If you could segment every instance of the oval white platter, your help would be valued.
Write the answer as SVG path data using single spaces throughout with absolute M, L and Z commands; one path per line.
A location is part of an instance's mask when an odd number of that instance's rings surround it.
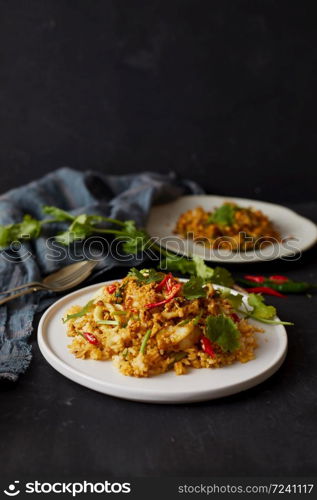
M 283 206 L 261 201 L 231 197 L 208 195 L 187 195 L 179 198 L 172 202 L 166 204 L 153 206 L 151 210 L 146 228 L 149 234 L 160 241 L 162 246 L 180 255 L 192 256 L 196 255 L 208 261 L 234 263 L 244 263 L 270 260 L 286 257 L 290 258 L 309 248 L 317 242 L 317 227 L 315 223 L 306 218 Z M 212 249 L 205 245 L 195 242 L 191 239 L 185 239 L 173 233 L 178 219 L 181 214 L 198 206 L 210 211 L 227 201 L 231 201 L 243 207 L 253 207 L 260 210 L 269 217 L 285 242 L 272 244 L 255 251 L 239 252 Z
M 50 365 L 67 378 L 81 385 L 108 395 L 141 402 L 164 403 L 188 403 L 214 399 L 238 393 L 254 386 L 262 382 L 272 375 L 281 365 L 285 357 L 287 349 L 287 334 L 283 325 L 265 325 L 253 322 L 265 330 L 265 334 L 260 332 L 257 336 L 259 346 L 256 350 L 256 359 L 244 364 L 238 362 L 230 366 L 216 369 L 191 369 L 186 375 L 178 376 L 173 371 L 157 376 L 149 378 L 138 378 L 125 376 L 118 372 L 111 361 L 84 360 L 75 358 L 69 351 L 67 347 L 71 340 L 66 334 L 66 328 L 61 319 L 70 306 L 74 304 L 85 305 L 99 288 L 113 282 L 109 281 L 104 283 L 93 285 L 71 293 L 57 301 L 43 314 L 38 327 L 38 344 L 43 355 Z

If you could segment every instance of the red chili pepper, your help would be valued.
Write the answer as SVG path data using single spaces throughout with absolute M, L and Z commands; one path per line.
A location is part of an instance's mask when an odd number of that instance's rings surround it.
M 156 303 L 150 303 L 145 305 L 145 307 L 149 309 L 152 308 L 159 306 L 160 306 L 169 302 L 174 298 L 179 291 L 182 285 L 179 283 L 180 284 L 175 284 L 170 291 L 170 294 L 163 300 Z
M 201 338 L 201 342 L 204 353 L 205 352 L 211 356 L 211 357 L 215 357 L 215 352 L 212 345 L 211 341 L 206 337 L 203 335 Z
M 166 288 L 168 292 L 170 292 L 175 284 L 174 281 L 175 280 L 172 274 L 171 275 L 170 273 L 169 278 L 166 283 Z
M 96 337 L 92 334 L 88 332 L 84 332 L 82 335 L 89 343 L 94 345 L 98 345 L 99 343 Z
M 265 277 L 263 276 L 246 275 L 245 277 L 244 275 L 244 278 L 250 281 L 252 281 L 256 283 L 263 283 L 265 281 Z
M 230 316 L 232 320 L 236 323 L 240 322 L 240 320 L 239 316 L 235 313 L 231 313 Z
M 109 293 L 112 294 L 114 293 L 116 289 L 116 285 L 113 284 L 106 287 L 106 288 Z
M 269 280 L 276 283 L 284 283 L 289 281 L 289 278 L 285 277 L 287 276 L 279 275 L 273 275 L 269 277 Z
M 169 291 L 170 285 L 170 283 L 173 278 L 172 274 L 170 273 L 166 275 L 165 276 L 161 282 L 157 284 L 157 285 L 155 288 L 156 291 L 160 291 L 161 290 L 166 286 L 166 287 Z
M 263 286 L 264 287 L 259 287 L 249 288 L 245 289 L 250 293 L 263 293 L 269 295 L 280 297 L 285 297 L 285 295 L 269 287 Z

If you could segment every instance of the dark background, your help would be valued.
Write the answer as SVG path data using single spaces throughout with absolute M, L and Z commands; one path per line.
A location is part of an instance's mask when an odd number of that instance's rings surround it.
M 128 173 L 145 170 L 165 172 L 174 170 L 201 183 L 207 192 L 258 198 L 285 203 L 317 221 L 316 194 L 316 85 L 317 33 L 314 1 L 169 0 L 145 1 L 12 0 L 0 2 L 0 176 L 2 192 L 65 165 L 80 169 L 98 169 L 110 173 Z M 30 368 L 17 384 L 3 387 L 0 415 L 1 423 L 2 475 L 12 479 L 27 477 L 93 477 L 163 475 L 214 476 L 313 475 L 316 471 L 316 299 L 299 296 L 272 301 L 280 307 L 282 317 L 295 321 L 296 326 L 289 330 L 290 349 L 286 362 L 277 374 L 260 386 L 236 396 L 196 405 L 166 406 L 139 404 L 101 395 L 70 382 L 53 370 L 39 354 L 34 336 L 34 359 Z M 310 250 L 299 262 L 266 264 L 257 267 L 256 272 L 289 272 L 292 277 L 317 281 L 316 250 Z M 243 273 L 252 269 L 248 267 L 231 270 Z M 120 271 L 106 275 L 110 278 L 120 276 Z

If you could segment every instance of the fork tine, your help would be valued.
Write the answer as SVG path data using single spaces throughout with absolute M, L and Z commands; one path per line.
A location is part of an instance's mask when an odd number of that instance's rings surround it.
M 66 286 L 67 284 L 72 282 L 76 280 L 81 276 L 92 269 L 96 264 L 95 262 L 89 262 L 85 265 L 84 265 L 79 269 L 78 269 L 71 274 L 65 277 L 59 279 L 54 282 L 54 287 L 61 286 Z

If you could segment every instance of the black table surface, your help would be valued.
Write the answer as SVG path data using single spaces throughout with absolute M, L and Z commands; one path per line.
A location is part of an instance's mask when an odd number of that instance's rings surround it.
M 202 184 L 207 192 L 263 199 L 291 206 L 317 222 L 315 168 L 317 158 L 316 139 L 316 59 L 317 53 L 314 2 L 280 1 L 150 1 L 31 1 L 25 2 L 0 2 L 1 23 L 0 146 L 1 191 L 20 185 L 65 164 L 78 169 L 96 169 L 119 174 L 145 170 L 165 172 L 173 170 Z M 0 420 L 2 475 L 12 479 L 18 470 L 20 476 L 41 478 L 74 476 L 81 478 L 107 476 L 300 476 L 316 474 L 317 456 L 316 430 L 317 322 L 316 297 L 298 296 L 272 300 L 282 317 L 296 322 L 289 330 L 289 351 L 285 362 L 279 371 L 267 381 L 248 391 L 223 399 L 191 405 L 159 405 L 130 402 L 106 396 L 82 387 L 68 380 L 51 368 L 39 352 L 34 331 L 32 365 L 17 383 L 2 385 Z M 317 282 L 316 249 L 310 249 L 298 261 L 227 267 L 235 273 L 287 273 L 293 278 Z M 112 270 L 104 279 L 121 277 L 123 270 Z

